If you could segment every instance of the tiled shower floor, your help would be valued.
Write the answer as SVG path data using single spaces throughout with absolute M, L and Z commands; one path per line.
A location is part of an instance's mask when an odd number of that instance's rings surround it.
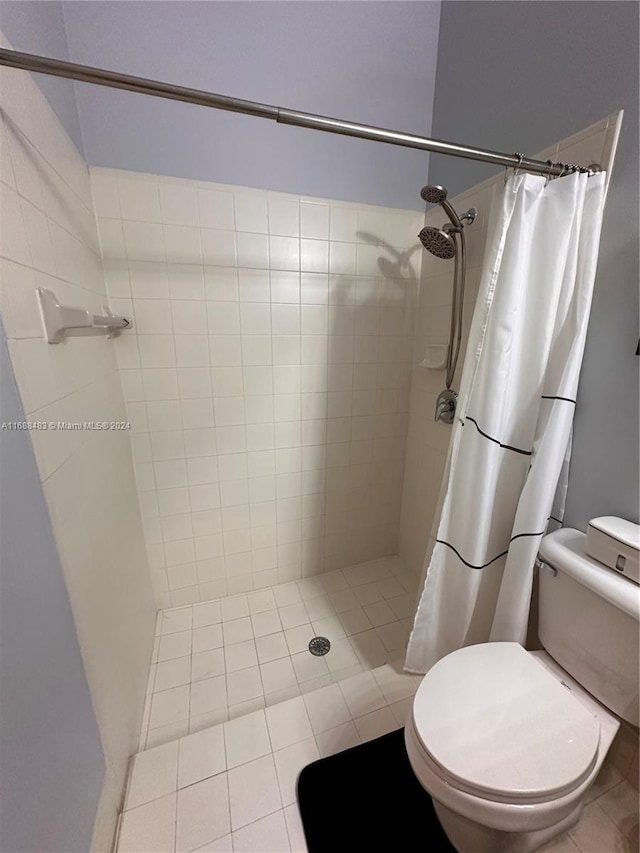
M 139 749 L 143 750 L 308 692 L 355 674 L 403 658 L 416 604 L 417 578 L 408 573 L 399 557 L 390 557 L 232 597 L 163 611 L 158 616 L 155 647 Z M 308 642 L 317 634 L 329 638 L 332 648 L 324 657 L 314 657 L 308 650 Z

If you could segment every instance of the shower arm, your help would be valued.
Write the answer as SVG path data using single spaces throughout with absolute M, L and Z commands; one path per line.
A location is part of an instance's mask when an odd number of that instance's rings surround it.
M 579 165 L 536 160 L 517 154 L 509 154 L 452 143 L 421 136 L 294 110 L 120 73 L 94 67 L 12 50 L 0 48 L 0 65 L 26 70 L 139 93 L 273 120 L 279 123 L 312 129 L 490 163 L 496 166 L 511 167 L 556 178 L 570 172 L 595 173 L 601 168 L 595 164 L 588 167 Z

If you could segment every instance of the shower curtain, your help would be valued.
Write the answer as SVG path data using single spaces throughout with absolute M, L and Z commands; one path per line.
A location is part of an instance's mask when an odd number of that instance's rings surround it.
M 434 548 L 408 646 L 405 669 L 422 674 L 445 655 L 461 647 L 487 641 L 525 641 L 536 553 L 551 517 L 562 511 L 564 491 L 558 484 L 567 469 L 577 388 L 591 303 L 605 193 L 605 173 L 590 177 L 577 173 L 549 182 L 543 177 L 526 174 L 512 176 L 494 198 L 480 286 L 467 347 L 450 453 L 450 473 Z

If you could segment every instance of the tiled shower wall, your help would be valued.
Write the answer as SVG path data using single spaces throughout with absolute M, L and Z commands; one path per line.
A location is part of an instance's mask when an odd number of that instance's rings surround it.
M 434 421 L 437 395 L 445 388 L 445 370 L 428 368 L 421 365 L 429 346 L 447 340 L 450 319 L 453 282 L 453 261 L 442 260 L 426 253 L 422 263 L 412 379 L 411 399 L 398 552 L 411 572 L 420 576 L 435 519 L 439 495 L 453 426 Z M 491 194 L 491 189 L 456 197 L 452 203 L 461 214 L 473 206 L 477 211 L 476 221 L 465 229 L 467 260 L 463 316 L 462 344 L 452 388 L 458 390 L 469 330 L 479 283 Z M 428 226 L 441 227 L 446 218 L 438 207 L 428 211 L 425 222 Z
M 106 298 L 87 167 L 30 75 L 12 68 L 0 71 L 2 106 L 0 114 L 0 306 L 14 372 L 28 422 L 50 425 L 58 422 L 123 421 L 126 417 L 113 342 L 102 337 L 74 337 L 52 346 L 44 340 L 34 288 L 50 288 L 62 302 L 99 313 Z M 114 832 L 129 755 L 136 749 L 153 638 L 155 611 L 148 570 L 127 432 L 41 428 L 29 430 L 68 592 L 106 760 L 106 773 L 94 841 L 95 849 L 108 849 Z M 51 601 L 50 620 L 58 619 L 57 602 Z
M 111 308 L 134 318 L 134 329 L 119 336 L 116 349 L 132 432 L 137 481 L 155 593 L 159 607 L 185 604 L 272 585 L 396 552 L 402 488 L 417 287 L 422 252 L 416 237 L 424 216 L 417 212 L 373 207 L 95 168 L 92 183 Z

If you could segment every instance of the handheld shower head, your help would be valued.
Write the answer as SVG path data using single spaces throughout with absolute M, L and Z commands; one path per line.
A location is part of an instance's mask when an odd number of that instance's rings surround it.
M 475 208 L 470 208 L 463 216 L 458 216 L 455 210 L 447 200 L 447 191 L 444 187 L 437 185 L 429 185 L 422 188 L 420 194 L 423 200 L 430 204 L 437 204 L 441 206 L 450 220 L 451 226 L 444 226 L 447 231 L 452 227 L 457 231 L 461 233 L 463 226 L 463 221 L 467 221 L 471 224 L 475 220 L 476 214 Z M 452 258 L 452 255 L 447 256 Z
M 424 228 L 420 231 L 418 236 L 424 248 L 436 257 L 447 260 L 453 258 L 457 252 L 457 248 L 455 239 L 451 232 L 453 229 L 447 230 L 447 225 L 440 229 L 429 226 Z
M 437 185 L 429 185 L 422 188 L 420 195 L 425 202 L 432 204 L 441 204 L 447 199 L 447 190 L 441 186 Z
M 449 218 L 451 223 L 457 229 L 462 229 L 462 224 L 453 207 L 447 200 L 447 190 L 439 185 L 429 185 L 423 187 L 420 194 L 424 201 L 431 204 L 437 204 L 441 206 Z

